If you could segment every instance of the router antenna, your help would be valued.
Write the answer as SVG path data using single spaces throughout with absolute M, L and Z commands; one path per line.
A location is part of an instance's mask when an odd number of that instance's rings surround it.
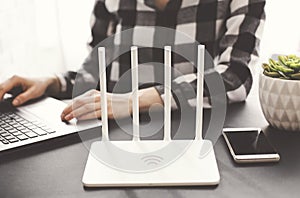
M 202 138 L 203 112 L 203 97 L 204 77 L 204 62 L 205 50 L 205 46 L 203 45 L 198 45 L 198 49 L 197 66 L 197 92 L 196 115 L 196 126 L 195 139 L 197 140 L 201 140 L 204 138 Z
M 140 140 L 139 127 L 139 108 L 138 89 L 138 50 L 136 46 L 132 46 L 131 49 L 131 62 L 132 80 L 132 99 L 133 117 L 133 141 L 138 141 Z
M 107 103 L 107 93 L 106 74 L 106 69 L 105 52 L 105 48 L 103 47 L 99 47 L 98 50 L 99 73 L 100 85 L 101 103 L 101 111 L 102 129 L 102 139 L 103 141 L 107 141 L 109 140 L 108 129 L 108 122 Z
M 164 141 L 170 141 L 171 139 L 171 46 L 165 46 L 164 51 L 164 60 L 165 64 L 164 75 L 164 85 L 165 83 L 164 90 L 165 97 L 164 100 Z

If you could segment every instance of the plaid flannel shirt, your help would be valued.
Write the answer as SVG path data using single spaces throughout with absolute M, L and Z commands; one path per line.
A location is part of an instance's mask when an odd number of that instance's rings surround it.
M 216 73 L 222 77 L 225 86 L 228 103 L 244 101 L 250 91 L 252 84 L 252 77 L 250 69 L 250 65 L 255 64 L 258 56 L 258 49 L 263 30 L 265 15 L 264 8 L 265 4 L 265 0 L 170 0 L 163 11 L 156 9 L 152 0 L 98 0 L 95 4 L 93 11 L 91 23 L 92 38 L 89 44 L 92 48 L 108 37 L 124 30 L 132 29 L 131 35 L 124 38 L 120 38 L 121 41 L 126 41 L 129 46 L 133 45 L 149 47 L 139 54 L 140 63 L 152 62 L 145 71 L 151 77 L 154 82 L 159 82 L 158 78 L 162 78 L 160 67 L 156 63 L 163 62 L 163 50 L 151 49 L 157 36 L 155 27 L 165 27 L 174 29 L 188 35 L 196 41 L 205 45 L 208 52 L 215 61 L 215 66 L 206 66 L 205 78 Z M 196 86 L 196 76 L 194 67 L 188 62 L 179 56 L 173 58 L 173 67 L 182 74 L 173 76 L 172 87 L 173 98 L 172 103 L 174 108 L 179 107 L 182 102 L 191 106 L 195 105 L 196 96 L 195 92 Z M 75 78 L 77 82 L 85 83 L 90 85 L 83 88 L 77 93 L 82 93 L 90 88 L 93 89 L 98 81 L 97 64 L 95 57 L 97 55 L 92 53 L 85 61 L 78 73 L 74 72 L 69 72 L 60 80 L 63 86 L 60 97 L 71 97 L 74 86 Z M 111 92 L 115 84 L 130 68 L 130 54 L 126 53 L 113 61 L 108 70 L 108 88 Z M 183 40 L 177 39 L 175 35 L 170 35 L 170 44 L 174 46 L 190 46 Z M 206 85 L 204 93 L 204 106 L 210 107 L 209 92 Z M 142 27 L 149 28 L 148 35 L 139 35 L 135 33 Z M 164 99 L 164 89 L 162 85 L 155 85 L 155 88 Z M 143 39 L 144 36 L 148 38 L 153 38 L 151 42 L 147 41 L 149 39 Z M 120 44 L 115 41 L 115 46 Z

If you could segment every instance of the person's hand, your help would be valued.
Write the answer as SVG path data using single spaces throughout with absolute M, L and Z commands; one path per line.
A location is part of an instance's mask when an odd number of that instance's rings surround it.
M 5 94 L 9 92 L 11 90 L 16 87 L 21 87 L 23 91 L 19 95 L 15 96 L 15 97 L 12 103 L 15 106 L 19 106 L 23 104 L 31 99 L 37 98 L 41 96 L 45 93 L 47 89 L 54 89 L 50 91 L 52 91 L 55 89 L 59 89 L 59 82 L 57 78 L 56 77 L 40 78 L 25 78 L 18 76 L 14 76 L 0 84 L 0 100 L 2 100 Z
M 63 111 L 60 118 L 64 121 L 69 121 L 74 118 L 78 120 L 84 120 L 97 118 L 101 118 L 101 100 L 100 91 L 96 90 L 91 90 L 73 99 L 72 103 L 67 106 Z M 107 93 L 107 110 L 109 119 L 116 118 L 121 118 L 125 117 L 130 116 L 131 112 L 131 103 L 130 94 L 117 94 Z
M 101 102 L 100 91 L 96 90 L 92 90 L 87 92 L 82 95 L 75 98 L 70 105 L 67 106 L 63 111 L 60 118 L 64 121 L 69 121 L 74 118 L 80 120 L 84 120 L 97 118 L 101 118 Z M 132 111 L 132 102 L 131 93 L 121 94 L 117 94 L 107 93 L 107 110 L 109 119 L 114 119 L 127 117 L 131 115 Z M 148 109 L 154 104 L 163 104 L 163 103 L 157 91 L 153 88 L 149 88 L 145 89 L 139 90 L 139 108 L 142 112 Z

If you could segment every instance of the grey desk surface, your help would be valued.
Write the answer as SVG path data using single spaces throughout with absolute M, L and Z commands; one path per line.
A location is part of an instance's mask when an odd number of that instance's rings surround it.
M 270 128 L 264 118 L 260 109 L 257 96 L 251 96 L 246 103 L 234 105 L 229 108 L 226 121 L 224 126 L 239 127 L 245 127 L 249 126 L 262 127 L 272 143 L 281 154 L 281 162 L 273 164 L 238 165 L 234 163 L 230 155 L 222 137 L 220 137 L 215 145 L 215 151 L 220 172 L 221 177 L 221 181 L 219 185 L 215 187 L 182 187 L 138 188 L 105 188 L 89 189 L 83 187 L 81 180 L 88 154 L 88 151 L 77 134 L 75 134 L 36 144 L 0 153 L 0 197 L 14 198 L 21 197 L 73 197 L 129 197 L 133 198 L 138 197 L 187 197 L 191 198 L 196 197 L 258 197 L 299 197 L 300 171 L 300 133 L 284 132 Z M 122 135 L 122 131 L 116 127 L 112 127 L 111 136 L 116 139 L 129 138 L 127 134 Z M 86 132 L 90 142 L 97 138 L 94 132 Z

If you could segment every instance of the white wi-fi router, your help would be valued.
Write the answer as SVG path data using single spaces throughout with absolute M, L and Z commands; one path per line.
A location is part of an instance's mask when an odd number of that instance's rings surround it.
M 103 187 L 148 186 L 183 186 L 218 185 L 220 178 L 212 143 L 208 140 L 202 140 L 202 129 L 203 87 L 204 61 L 205 47 L 201 45 L 198 46 L 197 95 L 196 124 L 195 140 L 171 140 L 171 46 L 165 46 L 165 88 L 164 111 L 164 140 L 149 140 L 141 141 L 139 134 L 138 73 L 138 51 L 137 47 L 131 47 L 132 78 L 133 122 L 133 141 L 110 141 L 108 131 L 106 88 L 106 75 L 105 48 L 102 47 L 98 48 L 99 64 L 99 71 L 101 95 L 102 125 L 102 141 L 94 142 L 91 147 L 89 156 L 86 165 L 82 181 L 85 187 Z

